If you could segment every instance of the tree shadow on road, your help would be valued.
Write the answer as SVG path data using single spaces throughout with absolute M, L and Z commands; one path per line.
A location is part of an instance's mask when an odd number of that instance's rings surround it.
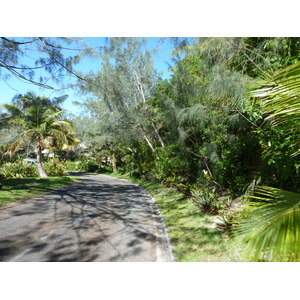
M 110 185 L 101 180 L 95 181 L 94 177 L 84 176 L 79 183 L 56 190 L 45 196 L 36 197 L 32 204 L 24 210 L 19 206 L 13 207 L 5 217 L 7 219 L 16 218 L 17 223 L 19 218 L 35 218 L 39 220 L 30 223 L 19 233 L 0 238 L 0 261 L 8 260 L 14 254 L 24 249 L 26 259 L 37 259 L 37 261 L 151 261 L 156 258 L 153 252 L 156 238 L 155 233 L 155 223 L 158 217 L 153 214 L 149 202 L 149 196 L 144 190 L 133 184 L 120 182 L 114 179 Z

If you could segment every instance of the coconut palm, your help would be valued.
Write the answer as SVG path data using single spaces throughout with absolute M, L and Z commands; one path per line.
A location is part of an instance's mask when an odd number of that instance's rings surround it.
M 237 230 L 238 234 L 246 244 L 244 254 L 248 259 L 256 261 L 300 261 L 300 194 L 270 187 L 264 186 L 256 188 L 250 199 L 250 204 L 240 225 Z M 274 126 L 279 126 L 284 130 L 287 139 L 290 139 L 292 147 L 295 147 L 293 155 L 300 155 L 298 147 L 300 135 L 300 61 L 285 69 L 273 77 L 271 81 L 267 82 L 266 87 L 255 92 L 255 96 L 261 97 L 263 101 L 263 108 L 266 115 L 265 120 L 269 120 Z
M 254 96 L 260 97 L 265 100 L 263 105 L 264 111 L 267 115 L 266 120 L 270 120 L 274 126 L 281 125 L 281 127 L 284 131 L 287 138 L 291 140 L 291 146 L 295 148 L 294 155 L 300 154 L 300 152 L 297 148 L 300 142 L 300 100 L 300 61 L 288 67 L 273 77 L 266 87 L 255 92 Z
M 300 261 L 300 252 L 299 248 L 300 242 L 300 194 L 266 186 L 256 188 L 254 195 L 251 196 L 251 201 L 248 207 L 244 213 L 244 217 L 237 231 L 240 237 L 246 245 L 243 251 L 243 256 L 247 259 L 254 261 Z
M 64 150 L 73 145 L 78 141 L 74 136 L 75 131 L 71 121 L 62 119 L 63 111 L 59 109 L 58 105 L 59 99 L 54 99 L 54 101 L 44 97 L 37 97 L 32 93 L 28 93 L 24 95 L 18 95 L 13 102 L 16 105 L 6 105 L 4 106 L 13 116 L 10 121 L 11 124 L 16 125 L 21 129 L 20 134 L 14 142 L 10 144 L 7 153 L 11 156 L 19 150 L 22 145 L 28 145 L 28 141 L 34 142 L 39 175 L 42 179 L 47 177 L 42 164 L 42 150 L 52 148 Z

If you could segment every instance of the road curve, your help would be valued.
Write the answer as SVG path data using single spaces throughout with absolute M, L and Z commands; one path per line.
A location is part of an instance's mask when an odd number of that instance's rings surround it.
M 85 262 L 89 261 L 112 262 L 140 262 L 173 261 L 172 255 L 164 225 L 154 200 L 144 189 L 131 182 L 103 175 L 83 174 L 77 183 L 50 192 L 45 195 L 39 196 L 4 207 L 0 208 L 0 261 L 20 261 L 39 262 L 80 261 Z

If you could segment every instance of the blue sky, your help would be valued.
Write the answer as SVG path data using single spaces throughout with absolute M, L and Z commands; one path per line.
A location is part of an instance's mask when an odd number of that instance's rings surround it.
M 53 92 L 53 90 L 43 89 L 30 83 L 25 82 L 16 78 L 12 77 L 6 82 L 0 78 L 0 104 L 9 103 L 16 94 L 23 94 L 29 91 L 34 91 L 38 96 L 54 97 L 66 94 L 69 95 L 68 99 L 64 102 L 63 108 L 74 114 L 80 114 L 82 109 L 78 106 L 76 106 L 71 102 L 76 101 L 81 101 L 86 97 L 81 95 L 80 95 L 71 89 L 66 90 L 63 92 Z M 150 37 L 148 40 L 148 49 L 157 49 L 158 53 L 154 58 L 154 65 L 157 70 L 162 73 L 162 78 L 169 78 L 168 65 L 171 61 L 169 56 L 173 48 L 170 42 L 166 39 L 162 44 L 157 45 L 158 38 Z M 100 67 L 100 58 L 84 58 L 79 64 L 75 66 L 75 69 L 82 72 L 97 71 Z M 96 48 L 105 44 L 105 37 L 86 37 L 85 40 L 91 47 Z M 54 84 L 49 85 L 60 88 Z M 67 77 L 65 81 L 71 81 Z M 75 83 L 75 78 L 71 80 Z M 68 56 L 72 54 L 67 53 Z

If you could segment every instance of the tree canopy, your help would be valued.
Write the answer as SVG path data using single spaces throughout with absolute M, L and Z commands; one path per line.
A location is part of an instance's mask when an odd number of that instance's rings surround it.
M 8 81 L 11 76 L 13 76 L 41 87 L 49 89 L 54 89 L 54 86 L 48 84 L 49 79 L 56 83 L 62 83 L 65 75 L 72 75 L 77 78 L 81 78 L 80 74 L 73 69 L 74 65 L 78 63 L 81 58 L 87 55 L 91 55 L 94 53 L 93 49 L 87 46 L 83 39 L 75 38 L 55 38 L 43 37 L 21 38 L 12 38 L 0 37 L 0 78 L 5 81 Z M 36 72 L 41 70 L 45 73 L 38 78 L 35 78 Z

